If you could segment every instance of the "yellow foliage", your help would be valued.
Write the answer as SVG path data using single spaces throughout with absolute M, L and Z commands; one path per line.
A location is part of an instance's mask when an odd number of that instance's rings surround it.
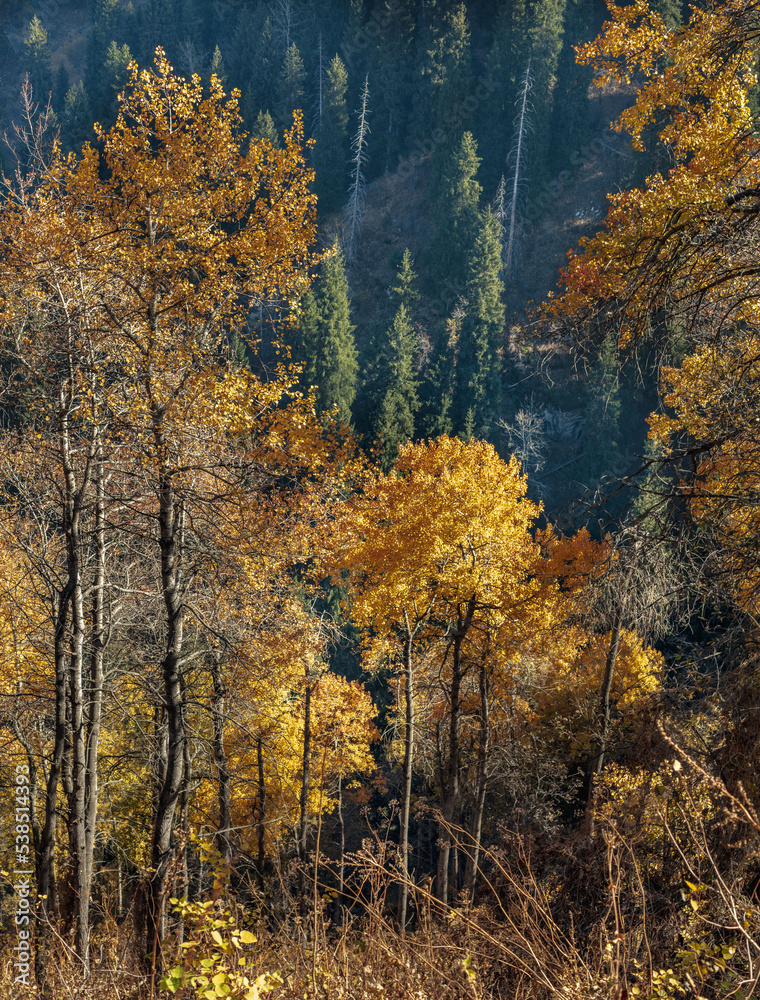
M 583 637 L 580 633 L 572 637 L 576 644 L 566 642 L 564 656 L 556 656 L 546 663 L 543 674 L 537 681 L 534 695 L 536 718 L 544 724 L 565 719 L 573 754 L 586 754 L 596 749 L 600 698 L 611 633 Z M 660 690 L 664 666 L 663 656 L 656 650 L 645 646 L 639 636 L 622 628 L 610 695 L 611 707 L 623 727 L 629 718 L 636 716 L 652 696 Z

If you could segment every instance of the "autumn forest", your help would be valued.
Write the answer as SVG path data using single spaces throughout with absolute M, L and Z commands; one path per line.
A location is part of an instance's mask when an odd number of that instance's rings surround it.
M 0 816 L 0 980 L 3 997 L 64 998 L 503 1000 L 748 1000 L 760 991 L 760 277 L 760 105 L 757 78 L 760 0 L 613 1 L 293 0 L 101 0 L 33 5 L 5 0 L 7 61 L 13 81 L 0 174 Z

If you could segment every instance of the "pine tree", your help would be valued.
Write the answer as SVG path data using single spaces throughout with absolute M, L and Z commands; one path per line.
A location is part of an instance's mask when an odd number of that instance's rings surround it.
M 209 83 L 213 76 L 216 76 L 222 88 L 225 88 L 227 79 L 224 62 L 219 46 L 216 45 L 213 52 L 209 67 L 208 77 Z
M 304 103 L 306 72 L 297 46 L 293 42 L 287 51 L 277 83 L 275 106 L 279 125 L 283 128 L 288 128 L 292 123 L 292 112 L 297 109 L 302 110 Z
M 490 431 L 499 410 L 501 390 L 501 364 L 499 354 L 504 323 L 503 285 L 500 278 L 501 262 L 501 246 L 499 238 L 499 226 L 489 207 L 481 218 L 481 225 L 470 260 L 466 296 L 467 303 L 459 340 L 453 404 L 453 417 L 455 430 L 468 436 L 473 433 L 485 437 Z
M 252 138 L 259 140 L 264 140 L 269 142 L 276 148 L 280 148 L 281 144 L 280 137 L 270 113 L 268 110 L 259 112 L 253 125 L 251 131 Z
M 413 317 L 414 309 L 420 297 L 416 287 L 417 276 L 413 268 L 413 260 L 407 247 L 403 253 L 402 260 L 396 278 L 396 284 L 391 287 L 391 292 L 398 305 L 403 305 L 409 317 Z
M 395 169 L 399 156 L 404 149 L 410 118 L 410 96 L 413 87 L 414 69 L 414 20 L 410 0 L 385 0 L 378 9 L 379 15 L 376 20 L 377 29 L 370 58 L 370 72 L 376 97 L 373 110 L 375 125 L 369 146 L 369 158 L 374 167 L 374 174 L 387 173 Z
M 348 149 L 348 116 L 346 98 L 348 79 L 345 67 L 339 56 L 335 55 L 328 68 L 324 83 L 321 122 L 317 132 L 314 159 L 316 175 L 316 186 L 320 209 L 327 212 L 337 212 L 344 204 L 348 185 L 347 157 Z
M 65 64 L 62 60 L 56 72 L 52 92 L 52 101 L 58 120 L 61 121 L 62 119 L 66 95 L 70 86 L 70 81 L 68 72 Z
M 28 73 L 34 99 L 44 106 L 47 101 L 52 89 L 52 73 L 50 64 L 51 52 L 47 32 L 39 18 L 36 14 L 29 23 L 24 38 L 24 46 L 25 56 L 24 63 L 26 72 Z
M 482 188 L 475 178 L 481 162 L 477 152 L 477 146 L 471 133 L 465 132 L 458 147 L 452 153 L 442 175 L 437 196 L 438 206 L 437 218 L 438 232 L 432 246 L 432 256 L 439 274 L 443 279 L 451 282 L 456 293 L 463 291 L 467 273 L 467 266 L 479 225 L 479 205 Z
M 174 51 L 177 43 L 177 27 L 174 15 L 172 0 L 148 0 L 147 4 L 143 9 L 142 17 L 141 44 L 143 56 L 142 60 L 145 64 L 150 62 L 157 46 L 161 46 L 168 52 Z
M 91 141 L 94 137 L 92 124 L 93 118 L 89 101 L 82 81 L 80 80 L 67 92 L 64 104 L 62 129 L 63 135 L 64 148 L 70 151 L 79 152 L 86 141 Z
M 574 47 L 592 39 L 595 23 L 594 0 L 567 0 L 564 37 L 557 68 L 557 82 L 554 93 L 549 154 L 552 173 L 556 175 L 573 166 L 572 156 L 588 141 L 590 124 L 590 104 L 587 94 L 593 74 L 590 67 L 577 65 Z
M 446 138 L 435 143 L 435 171 L 440 174 L 460 134 L 469 124 L 465 101 L 472 90 L 472 78 L 469 25 L 465 6 L 461 3 L 442 15 L 433 4 L 427 14 L 427 23 L 420 35 L 420 43 L 423 47 L 420 87 L 418 92 L 415 134 L 423 140 L 435 132 Z
M 300 340 L 295 358 L 304 364 L 302 380 L 306 387 L 315 386 L 317 414 L 331 420 L 334 412 L 340 423 L 350 424 L 352 406 L 355 398 L 358 367 L 349 307 L 348 288 L 342 254 L 338 251 L 323 262 L 314 287 L 306 292 L 302 299 L 300 325 Z
M 263 5 L 255 10 L 243 10 L 238 17 L 230 47 L 228 63 L 231 79 L 240 87 L 242 94 L 242 108 L 246 121 L 250 125 L 262 109 L 275 107 L 275 75 L 273 57 L 274 40 L 271 22 L 266 15 L 266 9 Z
M 103 70 L 104 91 L 110 96 L 108 102 L 104 109 L 109 120 L 115 120 L 118 110 L 118 94 L 123 90 L 128 78 L 128 67 L 133 58 L 126 42 L 121 47 L 113 40 L 107 49 Z
M 387 335 L 387 340 L 381 361 L 380 393 L 374 423 L 374 434 L 380 446 L 380 460 L 383 470 L 387 472 L 397 457 L 399 445 L 413 439 L 415 430 L 415 414 L 419 408 L 418 387 L 414 364 L 417 342 L 414 328 L 402 303 L 398 309 Z
M 110 120 L 114 95 L 104 72 L 104 62 L 108 57 L 109 45 L 121 36 L 123 25 L 123 19 L 117 0 L 96 0 L 94 7 L 93 22 L 87 37 L 84 85 L 94 120 L 105 122 Z

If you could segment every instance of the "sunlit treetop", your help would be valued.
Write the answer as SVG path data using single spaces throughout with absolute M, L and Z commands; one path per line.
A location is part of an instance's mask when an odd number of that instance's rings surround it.
M 755 81 L 756 3 L 734 0 L 693 12 L 689 24 L 679 32 L 669 31 L 658 14 L 650 12 L 646 2 L 639 0 L 625 7 L 609 3 L 610 18 L 597 39 L 579 49 L 578 61 L 594 65 L 599 88 L 612 80 L 638 86 L 637 99 L 612 126 L 618 131 L 628 131 L 637 150 L 656 136 L 672 166 L 666 173 L 653 173 L 643 187 L 608 196 L 610 207 L 603 231 L 581 242 L 563 273 L 565 291 L 549 308 L 555 317 L 581 325 L 590 318 L 615 312 L 621 345 L 643 338 L 663 316 L 681 316 L 693 331 L 708 321 L 712 328 L 741 321 L 755 322 L 760 314 L 754 232 L 760 186 L 760 152 L 747 96 Z

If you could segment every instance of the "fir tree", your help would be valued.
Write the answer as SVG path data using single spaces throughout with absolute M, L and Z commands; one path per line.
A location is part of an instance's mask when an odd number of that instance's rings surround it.
M 514 108 L 520 86 L 520 76 L 530 62 L 532 77 L 532 101 L 535 108 L 534 125 L 526 150 L 526 162 L 534 183 L 549 176 L 548 159 L 558 62 L 563 40 L 565 6 L 570 0 L 505 0 L 495 26 L 493 43 L 488 60 L 488 77 L 494 87 L 483 109 L 479 134 L 482 148 L 487 151 L 483 174 L 484 183 L 488 190 L 495 190 L 512 142 Z
M 50 63 L 51 53 L 47 32 L 39 18 L 36 14 L 29 23 L 24 37 L 25 69 L 28 74 L 34 99 L 44 106 L 47 101 L 52 89 L 52 73 Z
M 268 110 L 259 112 L 253 125 L 251 131 L 252 138 L 270 142 L 275 148 L 279 148 L 281 144 L 279 133 L 278 133 L 272 117 Z
M 379 13 L 376 19 L 377 29 L 370 59 L 370 73 L 376 98 L 373 110 L 375 125 L 369 144 L 369 158 L 377 174 L 393 170 L 403 150 L 409 126 L 410 96 L 413 87 L 414 69 L 414 20 L 409 0 L 385 0 L 377 9 Z
M 69 151 L 79 151 L 83 145 L 95 136 L 92 128 L 93 118 L 89 101 L 82 81 L 80 80 L 67 92 L 64 104 L 63 117 L 63 129 L 64 147 Z
M 594 0 L 568 0 L 566 9 L 564 38 L 558 62 L 557 77 L 552 115 L 549 155 L 552 172 L 556 175 L 573 166 L 572 157 L 588 140 L 590 124 L 588 90 L 593 74 L 590 67 L 577 65 L 574 47 L 593 38 L 594 27 Z
M 683 26 L 683 8 L 681 0 L 650 0 L 650 8 L 660 14 L 669 30 L 677 30 Z
M 242 110 L 246 120 L 250 125 L 262 109 L 275 107 L 275 98 L 273 52 L 274 43 L 272 26 L 263 5 L 255 10 L 243 10 L 239 15 L 230 47 L 228 63 L 231 77 L 242 91 Z
M 588 486 L 594 486 L 600 479 L 620 474 L 623 457 L 621 445 L 620 424 L 622 408 L 619 379 L 618 354 L 614 338 L 608 337 L 603 343 L 587 384 L 587 401 L 584 440 L 585 459 L 581 471 L 586 475 Z
M 328 68 L 324 83 L 321 122 L 317 132 L 314 159 L 316 175 L 316 188 L 321 210 L 329 212 L 337 211 L 344 205 L 348 184 L 347 158 L 348 150 L 348 116 L 346 98 L 348 79 L 345 67 L 339 56 L 335 55 Z
M 52 92 L 52 99 L 53 107 L 56 112 L 58 120 L 61 121 L 62 119 L 66 95 L 70 86 L 70 81 L 68 72 L 65 64 L 62 60 L 56 72 Z
M 140 38 L 144 64 L 152 60 L 156 47 L 161 46 L 168 52 L 174 51 L 177 40 L 176 22 L 174 16 L 172 0 L 149 0 L 143 11 L 141 37 Z
M 481 220 L 481 225 L 470 260 L 466 296 L 467 305 L 459 339 L 453 407 L 454 427 L 460 433 L 487 436 L 499 409 L 501 388 L 501 366 L 499 354 L 504 323 L 503 285 L 500 278 L 501 262 L 501 250 L 499 224 L 488 207 Z
M 110 120 L 114 96 L 104 72 L 104 62 L 108 57 L 109 45 L 120 37 L 123 23 L 122 15 L 118 5 L 118 0 L 96 0 L 94 7 L 93 22 L 87 37 L 84 85 L 94 120 L 105 122 Z
M 442 175 L 439 187 L 437 220 L 438 232 L 432 246 L 432 256 L 440 276 L 452 282 L 455 291 L 458 295 L 463 291 L 467 270 L 467 265 L 479 225 L 479 205 L 482 189 L 476 177 L 481 161 L 477 154 L 477 146 L 471 133 L 467 132 L 462 136 L 461 142 L 451 155 Z
M 288 49 L 278 78 L 276 94 L 276 109 L 279 125 L 285 129 L 292 124 L 292 115 L 294 110 L 303 109 L 306 77 L 306 72 L 297 46 L 293 42 Z
M 469 25 L 464 3 L 442 14 L 433 4 L 427 14 L 427 24 L 420 36 L 424 52 L 421 69 L 421 78 L 417 101 L 415 134 L 424 139 L 433 133 L 440 134 L 445 139 L 436 141 L 436 173 L 440 174 L 458 137 L 469 124 L 466 100 L 472 88 L 472 80 Z
M 404 306 L 408 315 L 411 319 L 420 296 L 416 288 L 417 276 L 413 268 L 413 260 L 407 247 L 403 253 L 402 260 L 396 278 L 396 284 L 391 287 L 391 292 L 398 304 Z
M 333 412 L 341 423 L 350 424 L 352 407 L 356 393 L 357 355 L 350 316 L 348 289 L 342 254 L 338 251 L 323 262 L 314 287 L 306 292 L 302 300 L 300 326 L 300 343 L 295 357 L 304 364 L 302 379 L 306 387 L 315 386 L 317 413 L 327 419 L 332 419 Z
M 115 120 L 118 112 L 118 94 L 123 90 L 128 78 L 128 67 L 133 58 L 126 42 L 120 47 L 116 42 L 112 40 L 107 51 L 103 69 L 103 76 L 105 88 L 109 98 L 105 110 L 109 120 Z
M 222 88 L 225 89 L 227 78 L 224 63 L 220 48 L 216 45 L 210 62 L 208 75 L 209 83 L 213 76 L 216 76 Z
M 453 434 L 452 408 L 453 388 L 453 362 L 451 342 L 457 340 L 463 314 L 460 307 L 456 307 L 452 316 L 440 326 L 434 338 L 430 358 L 425 371 L 425 379 L 420 388 L 420 410 L 417 420 L 418 435 L 431 438 Z
M 387 335 L 386 345 L 381 360 L 381 378 L 378 386 L 380 390 L 374 424 L 374 434 L 380 446 L 380 459 L 383 470 L 387 472 L 397 457 L 399 445 L 413 439 L 415 430 L 415 413 L 419 409 L 418 386 L 414 365 L 417 343 L 415 332 L 403 303 L 398 309 Z

